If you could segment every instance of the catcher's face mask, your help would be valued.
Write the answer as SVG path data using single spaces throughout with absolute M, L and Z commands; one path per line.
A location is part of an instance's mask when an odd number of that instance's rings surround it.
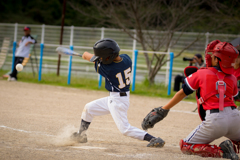
M 232 74 L 234 70 L 233 65 L 234 67 L 235 60 L 237 57 L 239 53 L 238 54 L 238 50 L 229 43 L 227 42 L 222 42 L 218 40 L 215 40 L 208 44 L 208 45 L 205 51 L 205 55 L 206 65 L 207 67 L 211 67 L 212 65 L 212 61 L 211 54 L 212 52 L 212 54 L 220 59 L 219 64 L 222 71 L 227 74 Z M 209 53 L 210 51 L 211 53 Z

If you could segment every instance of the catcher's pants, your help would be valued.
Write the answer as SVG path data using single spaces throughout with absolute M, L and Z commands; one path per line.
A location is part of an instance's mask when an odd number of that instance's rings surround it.
M 216 139 L 217 139 L 223 136 L 235 141 L 240 141 L 240 113 L 237 109 L 233 109 L 230 107 L 225 107 L 223 111 L 219 111 L 219 113 L 210 113 L 210 110 L 207 110 L 206 113 L 205 121 L 204 121 L 189 134 L 184 140 L 186 143 L 195 144 L 206 144 L 210 143 Z
M 127 92 L 127 96 L 122 96 L 117 92 L 110 92 L 110 96 L 95 100 L 87 104 L 86 104 L 81 117 L 84 121 L 90 122 L 92 121 L 94 116 L 99 116 L 109 114 L 111 114 L 117 126 L 117 127 L 123 135 L 127 136 L 141 140 L 143 140 L 145 135 L 147 132 L 144 131 L 130 125 L 127 118 L 127 113 L 129 106 L 129 92 Z

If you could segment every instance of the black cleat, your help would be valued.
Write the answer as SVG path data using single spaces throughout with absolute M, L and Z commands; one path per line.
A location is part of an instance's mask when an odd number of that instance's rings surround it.
M 159 138 L 153 138 L 151 139 L 149 145 L 148 143 L 147 147 L 151 147 L 162 148 L 164 146 L 165 142 L 165 140 L 164 142 L 161 138 L 157 137 Z
M 223 158 L 234 160 L 239 160 L 239 158 L 237 154 L 235 153 L 232 142 L 229 140 L 225 140 L 227 141 L 223 141 L 219 146 L 223 152 Z
M 71 138 L 72 140 L 77 142 L 80 143 L 87 143 L 87 135 L 85 134 L 81 135 L 77 132 L 74 132 L 71 136 Z

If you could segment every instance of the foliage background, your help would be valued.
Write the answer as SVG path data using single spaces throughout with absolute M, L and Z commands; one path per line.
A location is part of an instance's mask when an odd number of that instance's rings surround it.
M 12 23 L 35 24 L 61 25 L 61 21 L 62 7 L 63 0 L 5 0 L 0 1 L 0 23 Z M 70 26 L 70 25 L 88 27 L 106 27 L 110 25 L 108 24 L 100 23 L 90 17 L 85 16 L 75 11 L 70 7 L 69 3 L 67 3 L 66 10 L 65 21 L 65 25 Z M 101 18 L 106 18 L 104 17 L 100 17 L 95 8 L 86 0 L 71 0 L 73 2 L 77 2 L 81 8 L 94 16 Z M 233 18 L 235 18 L 237 22 L 240 22 L 240 12 L 239 7 L 240 9 L 240 3 L 234 0 L 217 0 L 225 5 L 230 5 L 234 2 L 234 8 L 230 10 L 233 14 Z M 198 24 L 193 27 L 187 31 L 198 32 L 202 32 L 204 25 L 208 20 L 207 19 L 204 21 L 199 21 Z M 234 25 L 226 30 L 220 33 L 239 34 L 239 26 Z M 207 7 L 202 5 L 201 7 Z M 219 12 L 224 12 L 223 10 Z M 111 27 L 115 27 L 114 25 Z M 218 33 L 218 31 L 215 32 Z

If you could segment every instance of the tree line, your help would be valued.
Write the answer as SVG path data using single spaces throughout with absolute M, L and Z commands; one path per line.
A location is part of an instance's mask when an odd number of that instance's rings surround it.
M 61 21 L 62 9 L 63 0 L 6 0 L 2 0 L 0 3 L 0 23 L 13 23 L 36 24 L 61 25 Z M 78 12 L 71 7 L 71 3 L 77 4 L 80 9 L 85 11 L 95 17 L 99 19 L 104 19 L 108 16 L 99 15 L 99 13 L 95 6 L 88 0 L 67 0 L 65 20 L 65 25 L 69 26 L 74 25 L 74 26 L 93 27 L 118 27 L 117 25 L 106 22 L 102 22 L 98 21 L 94 18 L 85 15 Z M 224 8 L 218 12 L 223 12 L 230 11 L 232 18 L 235 18 L 239 24 L 240 14 L 240 5 L 237 0 L 214 0 L 214 2 L 211 0 L 207 3 L 203 3 L 199 8 L 199 9 L 203 8 L 210 9 L 208 3 L 213 3 L 214 6 L 216 1 L 224 6 L 229 6 L 229 8 Z M 199 21 L 193 26 L 185 31 L 197 32 L 201 32 L 203 29 L 203 25 L 207 23 L 208 19 L 203 20 Z M 239 34 L 239 25 L 230 25 L 227 29 L 219 31 L 214 31 L 220 33 Z M 159 0 L 151 0 L 146 4 L 151 6 L 152 2 L 156 2 Z M 172 0 L 166 1 L 170 4 Z M 117 2 L 121 2 L 121 0 L 117 0 Z M 140 2 L 142 0 L 137 0 Z M 182 0 L 185 2 L 187 0 Z M 218 20 L 221 21 L 221 19 Z
M 130 37 L 140 43 L 143 51 L 162 51 L 166 52 L 168 48 L 174 47 L 178 42 L 184 32 L 197 32 L 200 33 L 177 53 L 175 53 L 175 57 L 179 56 L 187 49 L 195 44 L 199 40 L 204 37 L 206 32 L 217 33 L 239 34 L 239 25 L 240 20 L 239 16 L 240 12 L 240 5 L 237 0 L 67 0 L 67 3 L 65 17 L 65 25 L 83 26 L 92 27 L 110 27 L 119 28 Z M 62 5 L 63 0 L 36 0 L 32 1 L 28 0 L 7 0 L 3 1 L 0 1 L 0 22 L 17 23 L 38 24 L 61 25 Z M 166 55 L 150 54 L 147 52 L 144 53 L 146 64 L 148 69 L 148 73 L 147 77 L 150 83 L 153 84 L 156 76 L 161 67 L 167 62 Z

